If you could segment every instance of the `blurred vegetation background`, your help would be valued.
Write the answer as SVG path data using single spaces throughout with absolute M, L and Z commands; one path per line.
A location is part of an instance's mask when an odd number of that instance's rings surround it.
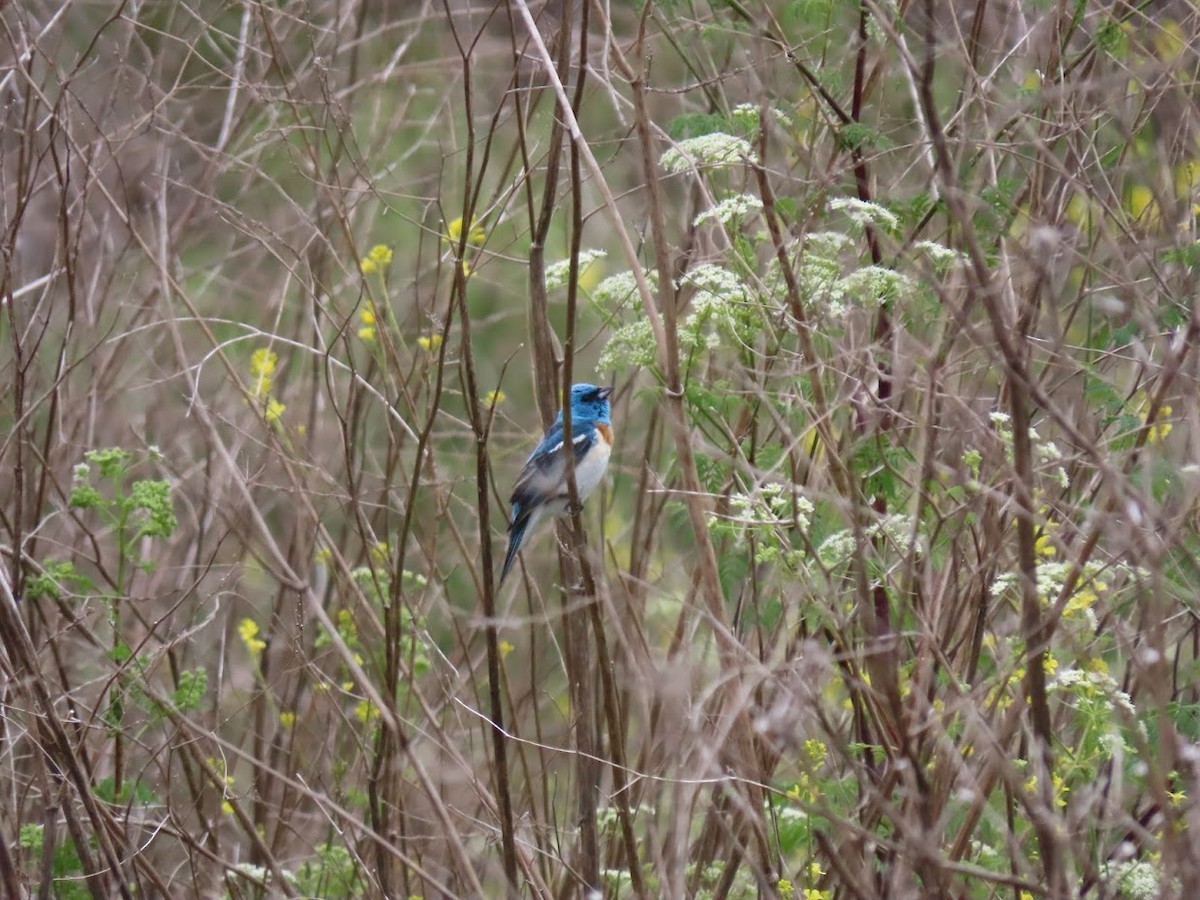
M 27 2 L 0 7 L 0 254 L 0 884 L 7 897 L 396 897 L 1191 897 L 1200 891 L 1197 570 L 1200 146 L 1197 142 L 1198 9 L 1188 2 L 865 0 L 261 2 Z M 571 382 L 613 383 L 617 442 L 608 479 L 580 513 L 528 543 L 516 572 L 496 590 L 512 481 Z

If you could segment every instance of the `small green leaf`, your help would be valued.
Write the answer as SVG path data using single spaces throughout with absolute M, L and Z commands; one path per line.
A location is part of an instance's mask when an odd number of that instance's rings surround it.
M 715 114 L 689 113 L 675 117 L 667 126 L 667 133 L 672 139 L 677 141 L 700 136 L 712 133 L 727 132 L 729 128 L 729 123 L 724 117 Z
M 73 563 L 66 560 L 47 560 L 43 565 L 43 571 L 29 578 L 26 584 L 26 596 L 33 600 L 45 598 L 59 599 L 64 592 L 90 592 L 93 587 L 92 580 L 77 572 Z
M 838 133 L 837 138 L 840 146 L 845 150 L 866 149 L 886 150 L 894 146 L 894 142 L 886 136 L 865 124 L 852 122 L 843 126 Z
M 201 667 L 191 670 L 183 670 L 179 676 L 179 685 L 172 695 L 173 704 L 181 711 L 187 711 L 197 708 L 202 701 L 207 688 L 207 671 Z

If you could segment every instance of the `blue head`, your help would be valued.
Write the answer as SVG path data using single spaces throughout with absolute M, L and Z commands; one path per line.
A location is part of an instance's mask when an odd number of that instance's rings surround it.
M 581 422 L 597 422 L 611 425 L 609 397 L 613 389 L 609 387 L 599 387 L 589 383 L 576 383 L 571 388 L 571 409 L 572 423 Z M 562 422 L 562 414 L 560 410 L 558 421 Z

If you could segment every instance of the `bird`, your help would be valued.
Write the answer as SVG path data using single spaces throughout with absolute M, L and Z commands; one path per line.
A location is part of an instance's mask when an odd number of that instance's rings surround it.
M 543 522 L 568 513 L 570 504 L 564 449 L 564 417 L 561 409 L 521 469 L 510 499 L 511 510 L 508 528 L 508 546 L 498 586 L 503 583 L 527 537 Z M 571 423 L 575 465 L 575 483 L 578 501 L 581 505 L 601 482 L 608 464 L 614 440 L 614 435 L 609 398 L 613 388 L 578 382 L 572 386 L 570 394 Z

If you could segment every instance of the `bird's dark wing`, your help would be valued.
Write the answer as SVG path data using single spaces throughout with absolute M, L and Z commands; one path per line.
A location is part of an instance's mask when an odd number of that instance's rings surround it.
M 563 430 L 560 422 L 548 430 L 543 440 L 527 461 L 518 478 L 511 497 L 513 506 L 511 522 L 515 523 L 529 513 L 534 505 L 548 498 L 562 496 L 565 492 L 565 460 L 563 454 Z M 585 431 L 575 434 L 572 440 L 576 463 L 592 448 L 596 438 L 595 429 L 590 428 Z

